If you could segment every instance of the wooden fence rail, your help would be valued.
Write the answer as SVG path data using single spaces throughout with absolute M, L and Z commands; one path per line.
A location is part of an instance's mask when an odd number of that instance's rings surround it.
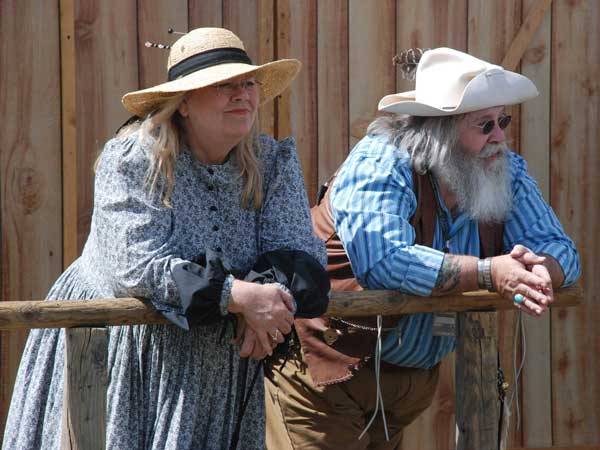
M 92 328 L 113 325 L 164 324 L 169 322 L 148 302 L 133 298 L 114 299 L 0 302 L 0 330 L 43 328 L 69 328 L 66 332 L 66 350 L 62 438 L 62 450 L 102 450 L 105 446 L 105 424 L 106 390 L 108 383 L 108 370 L 106 363 L 108 337 L 106 328 Z M 406 295 L 395 291 L 366 291 L 358 292 L 334 292 L 326 315 L 348 317 L 379 314 L 384 315 L 444 312 L 457 312 L 456 396 L 457 450 L 497 450 L 499 446 L 498 437 L 499 407 L 497 381 L 497 334 L 494 321 L 485 312 L 514 308 L 513 304 L 494 293 L 479 291 L 445 297 L 419 297 Z M 579 285 L 557 290 L 552 308 L 574 306 L 581 303 L 583 292 Z
M 147 324 L 163 324 L 170 323 L 148 302 L 134 298 L 115 299 L 40 301 L 12 301 L 0 302 L 0 330 L 43 328 L 60 328 Z M 348 317 L 382 314 L 387 315 L 440 312 L 495 311 L 514 309 L 514 305 L 496 294 L 485 291 L 476 291 L 462 294 L 437 297 L 421 297 L 407 295 L 396 291 L 380 290 L 368 290 L 360 292 L 333 292 L 326 315 Z M 561 307 L 574 306 L 580 303 L 583 297 L 583 292 L 580 284 L 558 290 L 555 294 L 555 301 L 552 307 Z

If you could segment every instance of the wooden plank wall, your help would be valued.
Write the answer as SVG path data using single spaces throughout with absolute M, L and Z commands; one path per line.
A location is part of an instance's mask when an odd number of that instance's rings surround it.
M 521 108 L 521 122 L 528 125 L 522 128 L 520 139 L 521 154 L 528 162 L 530 171 L 538 182 L 545 199 L 549 202 L 550 170 L 549 132 L 550 124 L 550 103 L 551 19 L 552 15 L 548 12 L 524 56 L 521 66 L 523 74 L 534 79 L 540 95 L 536 100 L 525 104 Z M 527 356 L 525 362 L 522 393 L 523 407 L 522 446 L 551 446 L 553 442 L 551 434 L 547 431 L 552 429 L 552 414 L 538 414 L 537 411 L 552 411 L 551 396 L 552 387 L 550 323 L 552 316 L 546 315 L 538 321 L 528 316 L 523 318 L 527 340 Z M 525 15 L 536 1 L 528 0 L 523 3 L 522 11 Z M 517 433 L 513 421 L 512 433 Z
M 8 300 L 12 298 L 31 299 L 45 296 L 49 287 L 62 271 L 61 212 L 61 126 L 59 8 L 48 8 L 38 0 L 8 0 L 0 2 L 0 114 L 0 162 L 1 300 Z M 12 333 L 0 332 L 0 430 L 4 430 L 5 418 L 20 357 L 27 333 Z
M 451 0 L 447 2 L 432 0 L 417 2 L 410 0 L 398 1 L 396 16 L 396 43 L 398 52 L 410 47 L 426 48 L 449 47 L 467 51 L 467 30 L 468 0 Z M 455 436 L 455 401 L 454 377 L 455 359 L 453 354 L 442 362 L 440 381 L 432 406 L 419 417 L 409 428 L 405 434 L 403 449 L 447 449 L 454 448 Z M 402 92 L 414 89 L 414 83 L 405 79 L 398 72 L 397 77 L 397 90 Z
M 476 56 L 499 64 L 502 60 L 519 28 L 521 23 L 521 2 L 499 2 L 489 3 L 470 0 L 468 7 L 468 40 L 467 47 L 469 52 Z M 510 312 L 501 312 L 495 315 L 498 328 L 498 344 L 503 350 L 500 356 L 501 367 L 505 369 L 505 376 L 510 385 L 514 385 L 512 373 L 512 352 L 514 333 L 514 324 L 518 313 Z M 520 106 L 514 106 L 507 109 L 513 118 L 507 137 L 512 140 L 512 148 L 518 152 L 520 147 L 518 142 L 519 118 Z M 511 433 L 515 441 L 521 437 L 515 431 L 515 414 L 511 423 Z
M 597 226 L 600 215 L 600 181 L 596 175 L 600 169 L 600 130 L 597 123 L 600 113 L 598 69 L 600 65 L 600 41 L 596 35 L 600 27 L 600 12 L 598 3 L 591 1 L 560 1 L 553 5 L 552 16 L 551 76 L 550 163 L 550 197 L 553 206 L 563 220 L 566 230 L 574 237 L 580 251 L 584 269 L 583 281 L 587 294 L 582 308 L 554 312 L 551 319 L 552 351 L 552 425 L 553 443 L 562 445 L 600 442 L 600 390 L 595 386 L 600 377 L 600 334 L 598 327 L 600 316 L 600 274 L 597 253 L 600 249 Z
M 413 83 L 403 79 L 390 63 L 393 55 L 405 48 L 451 46 L 499 64 L 527 14 L 538 0 L 173 0 L 116 1 L 62 0 L 41 6 L 30 0 L 0 1 L 0 84 L 0 108 L 5 119 L 0 126 L 0 176 L 2 300 L 42 298 L 63 267 L 77 256 L 87 236 L 93 196 L 93 163 L 104 142 L 128 116 L 119 101 L 124 92 L 162 82 L 168 52 L 144 47 L 144 41 L 171 43 L 177 37 L 166 34 L 169 26 L 180 32 L 200 26 L 226 26 L 240 35 L 254 61 L 265 62 L 274 58 L 295 57 L 303 61 L 303 69 L 292 89 L 259 112 L 261 129 L 278 137 L 295 135 L 311 202 L 320 183 L 329 177 L 361 136 L 376 111 L 376 104 L 383 94 L 413 89 Z M 510 446 L 527 447 L 600 443 L 600 369 L 599 292 L 598 279 L 600 241 L 594 228 L 599 219 L 600 183 L 595 175 L 600 171 L 599 82 L 595 75 L 600 67 L 600 4 L 594 0 L 555 0 L 525 53 L 519 70 L 534 80 L 541 94 L 538 99 L 510 110 L 514 117 L 510 136 L 513 148 L 526 158 L 542 189 L 580 249 L 584 271 L 585 304 L 578 309 L 556 311 L 542 320 L 526 319 L 527 353 L 521 391 L 522 420 L 519 428 L 513 413 Z M 407 430 L 403 449 L 454 449 L 454 360 L 450 357 L 442 366 L 443 375 L 433 406 Z M 24 339 L 23 333 L 0 334 L 0 436 Z M 512 351 L 516 314 L 506 313 L 496 315 L 503 367 L 512 383 Z

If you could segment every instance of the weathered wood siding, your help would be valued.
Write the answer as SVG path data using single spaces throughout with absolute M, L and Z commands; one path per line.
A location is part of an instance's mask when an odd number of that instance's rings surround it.
M 405 48 L 449 46 L 500 63 L 530 10 L 539 0 L 160 0 L 127 1 L 57 0 L 53 2 L 7 0 L 0 2 L 0 109 L 3 119 L 0 129 L 0 176 L 2 300 L 42 298 L 61 271 L 80 251 L 88 233 L 93 196 L 93 164 L 105 141 L 128 116 L 119 101 L 124 92 L 162 82 L 168 51 L 144 48 L 145 41 L 169 43 L 175 39 L 166 29 L 182 31 L 200 26 L 226 26 L 240 35 L 254 61 L 265 62 L 275 58 L 294 57 L 303 61 L 303 70 L 291 89 L 259 112 L 261 129 L 278 137 L 295 135 L 310 200 L 314 200 L 318 185 L 332 174 L 375 116 L 377 102 L 383 94 L 412 89 L 414 84 L 403 79 L 391 64 L 392 56 Z M 554 312 L 541 320 L 526 319 L 527 357 L 521 386 L 522 422 L 518 430 L 514 414 L 511 423 L 511 445 L 524 447 L 600 443 L 600 389 L 595 388 L 600 375 L 600 299 L 597 222 L 600 218 L 600 170 L 599 83 L 596 74 L 600 68 L 600 3 L 595 0 L 554 0 L 527 49 L 518 69 L 534 80 L 541 94 L 537 99 L 510 110 L 515 120 L 509 132 L 513 148 L 525 157 L 542 190 L 579 247 L 584 268 L 585 303 L 581 308 Z M 454 357 L 443 362 L 442 378 L 433 406 L 406 431 L 404 449 L 453 449 L 454 445 Z M 3 426 L 25 333 L 0 333 L 0 435 Z M 504 312 L 495 317 L 505 374 L 512 384 L 512 353 L 516 314 Z
M 48 289 L 62 271 L 61 209 L 62 205 L 61 186 L 61 110 L 60 19 L 57 4 L 50 7 L 36 0 L 8 0 L 0 2 L 0 147 L 0 162 L 1 300 L 18 297 L 32 299 L 46 295 Z M 20 357 L 27 333 L 12 333 L 1 332 L 0 337 L 0 430 L 4 429 L 5 418 Z

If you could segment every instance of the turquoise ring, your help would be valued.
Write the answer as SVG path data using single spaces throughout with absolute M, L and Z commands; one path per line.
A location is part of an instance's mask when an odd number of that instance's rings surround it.
M 514 299 L 515 303 L 519 304 L 523 303 L 524 299 L 524 296 L 521 294 L 516 294 L 514 297 Z

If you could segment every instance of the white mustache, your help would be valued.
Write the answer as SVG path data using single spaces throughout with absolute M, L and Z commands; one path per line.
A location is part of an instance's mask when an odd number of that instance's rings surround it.
M 504 143 L 497 144 L 487 144 L 477 156 L 483 159 L 493 156 L 497 154 L 503 154 L 507 152 L 509 147 Z

